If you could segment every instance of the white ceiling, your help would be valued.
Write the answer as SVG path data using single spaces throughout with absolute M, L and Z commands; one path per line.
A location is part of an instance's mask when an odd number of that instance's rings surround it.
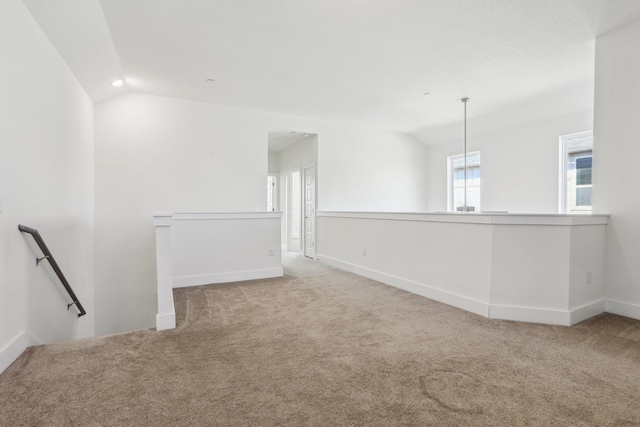
M 584 87 L 593 81 L 594 37 L 640 18 L 640 0 L 188 0 L 67 0 L 59 3 L 48 0 L 23 0 L 94 101 L 98 102 L 126 90 L 329 120 L 369 123 L 402 132 L 416 133 L 425 128 L 442 126 L 460 119 L 462 97 L 471 97 L 470 116 L 507 108 L 523 98 L 541 97 L 553 91 L 567 91 L 573 86 Z M 126 87 L 114 88 L 109 84 L 118 77 L 126 78 Z

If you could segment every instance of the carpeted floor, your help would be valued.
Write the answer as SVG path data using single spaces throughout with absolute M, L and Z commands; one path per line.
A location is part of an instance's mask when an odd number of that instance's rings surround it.
M 179 327 L 172 331 L 145 330 L 111 336 L 30 348 L 0 376 L 0 424 L 8 426 L 115 426 L 180 426 L 184 425 L 257 426 L 393 426 L 460 425 L 467 426 L 570 425 L 623 426 L 640 425 L 640 321 L 605 314 L 570 328 L 490 320 L 300 257 L 286 257 L 284 278 L 180 289 L 175 291 Z

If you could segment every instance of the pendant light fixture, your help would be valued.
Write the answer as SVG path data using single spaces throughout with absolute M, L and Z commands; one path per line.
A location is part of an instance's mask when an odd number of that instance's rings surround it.
M 475 207 L 471 206 L 467 206 L 467 104 L 470 98 L 462 98 L 461 100 L 464 105 L 464 202 L 463 206 L 458 206 L 457 209 L 458 212 L 471 212 L 475 211 Z

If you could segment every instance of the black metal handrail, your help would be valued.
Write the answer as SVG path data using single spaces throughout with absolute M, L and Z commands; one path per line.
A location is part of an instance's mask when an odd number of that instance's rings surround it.
M 31 234 L 37 244 L 45 256 L 41 258 L 36 258 L 36 265 L 39 265 L 40 262 L 44 260 L 48 260 L 51 266 L 71 298 L 72 298 L 73 302 L 67 305 L 68 310 L 73 305 L 75 305 L 79 311 L 78 318 L 86 314 L 85 310 L 75 294 L 69 283 L 65 277 L 53 256 L 39 233 L 36 229 L 21 225 L 17 226 L 21 232 Z

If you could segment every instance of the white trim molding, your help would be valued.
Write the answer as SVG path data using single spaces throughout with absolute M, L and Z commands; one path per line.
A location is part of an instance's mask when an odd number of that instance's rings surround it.
M 479 301 L 453 293 L 392 275 L 386 274 L 372 269 L 341 261 L 325 255 L 317 254 L 316 259 L 328 265 L 398 288 L 440 302 L 486 317 L 489 315 L 489 305 Z
M 173 277 L 173 288 L 189 287 L 202 285 L 235 282 L 278 277 L 282 277 L 284 273 L 283 267 L 274 267 L 276 268 L 271 268 L 255 270 L 250 270 L 231 272 L 225 272 L 212 274 L 189 276 Z
M 241 219 L 275 219 L 280 220 L 282 216 L 282 212 L 232 212 L 218 213 L 196 212 L 191 213 L 185 212 L 177 213 L 172 214 L 172 218 L 174 221 L 197 220 L 218 220 Z
M 447 212 L 421 213 L 398 213 L 376 212 L 339 212 L 319 211 L 316 216 L 322 217 L 365 219 L 390 220 L 431 222 L 463 223 L 497 225 L 554 225 L 558 226 L 577 225 L 607 225 L 609 214 L 572 214 L 533 214 L 498 212 L 453 213 Z
M 605 298 L 600 300 L 596 301 L 578 308 L 576 308 L 570 311 L 570 325 L 574 325 L 590 318 L 597 315 L 604 313 L 606 310 L 606 302 Z
M 176 315 L 174 310 L 173 312 L 160 314 L 159 312 L 156 316 L 156 330 L 161 331 L 170 329 L 174 329 L 176 326 Z
M 157 279 L 157 302 L 158 310 L 156 318 L 156 328 L 158 331 L 175 328 L 175 312 L 172 288 L 172 257 L 171 234 L 171 215 L 167 214 L 154 216 L 154 220 L 156 235 L 156 257 Z
M 570 315 L 568 311 L 524 307 L 520 307 L 496 305 L 491 305 L 489 318 L 496 319 L 517 321 L 534 323 L 551 324 L 566 326 L 570 326 Z
M 318 259 L 325 264 L 337 268 L 413 293 L 487 318 L 557 325 L 571 326 L 605 311 L 605 300 L 600 300 L 573 310 L 555 310 L 527 307 L 521 307 L 489 304 L 426 285 L 353 264 L 344 262 L 318 253 Z
M 632 318 L 640 320 L 640 305 L 629 303 L 611 299 L 607 299 L 605 311 L 610 313 Z
M 568 326 L 572 326 L 589 318 L 604 312 L 605 304 L 605 300 L 600 300 L 573 310 L 557 310 L 526 307 L 520 307 L 496 305 L 491 304 L 489 317 L 493 319 L 498 319 L 557 325 Z
M 30 346 L 40 345 L 40 343 L 27 332 L 23 332 L 17 336 L 8 344 L 0 350 L 0 374 L 4 371 Z

